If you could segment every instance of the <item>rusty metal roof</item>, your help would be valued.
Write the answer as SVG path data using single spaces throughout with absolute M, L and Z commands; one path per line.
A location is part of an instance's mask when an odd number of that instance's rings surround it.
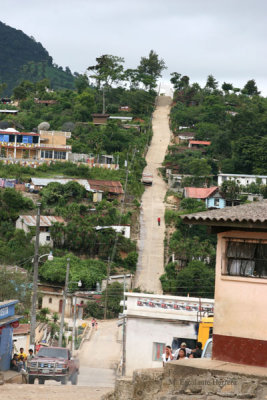
M 183 215 L 181 217 L 185 222 L 190 224 L 215 225 L 220 225 L 227 226 L 228 223 L 230 227 L 234 224 L 241 226 L 242 224 L 247 226 L 250 225 L 252 226 L 256 224 L 264 225 L 267 229 L 267 199 L 262 201 L 257 201 L 249 204 L 245 204 L 238 206 L 230 207 L 226 207 L 222 209 L 216 210 L 207 211 Z
M 26 324 L 21 324 L 16 328 L 13 329 L 13 335 L 24 335 L 30 333 L 30 324 L 24 323 Z
M 41 216 L 40 219 L 40 226 L 42 227 L 51 226 L 56 222 L 63 223 L 65 222 L 63 218 L 58 216 Z M 22 219 L 24 224 L 28 226 L 36 226 L 36 216 L 26 215 L 20 215 L 19 218 Z
M 121 181 L 117 181 L 99 180 L 88 180 L 88 181 L 90 185 L 91 189 L 97 190 L 106 191 L 110 193 L 121 194 L 125 193 L 124 192 L 123 188 L 120 182 Z

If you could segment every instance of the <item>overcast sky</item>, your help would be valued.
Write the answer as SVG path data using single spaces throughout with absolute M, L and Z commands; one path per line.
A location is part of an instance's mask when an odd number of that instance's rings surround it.
M 243 87 L 247 80 L 254 78 L 260 90 L 267 96 L 267 59 L 266 55 L 267 23 L 267 0 L 261 0 L 7 0 L 0 0 L 0 20 L 8 25 L 21 30 L 43 44 L 58 65 L 70 67 L 72 71 L 83 73 L 89 65 L 93 65 L 97 56 L 109 54 L 125 57 L 125 67 L 135 68 L 139 63 L 141 56 L 146 56 L 152 48 L 164 59 L 168 68 L 164 73 L 164 80 L 168 79 L 170 73 L 175 71 L 190 76 L 191 83 L 195 81 L 204 84 L 208 74 L 213 74 L 217 80 L 231 82 L 237 87 Z

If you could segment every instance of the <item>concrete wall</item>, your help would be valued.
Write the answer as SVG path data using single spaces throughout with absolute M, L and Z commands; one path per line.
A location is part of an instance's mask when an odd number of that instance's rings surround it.
M 222 268 L 225 268 L 222 262 L 224 255 L 227 241 L 223 238 L 231 237 L 238 238 L 255 238 L 267 240 L 267 232 L 252 232 L 230 231 L 221 233 L 218 236 L 216 267 L 215 313 L 214 324 L 214 333 L 218 334 L 266 340 L 267 336 L 266 311 L 267 297 L 267 279 L 222 275 Z
M 257 178 L 259 178 L 262 180 L 262 184 L 267 184 L 267 176 L 246 175 L 240 175 L 228 174 L 230 175 L 224 174 L 218 174 L 218 186 L 221 186 L 224 181 L 233 180 L 237 183 L 244 186 L 248 185 L 252 183 L 256 183 Z
M 115 387 L 115 391 L 103 396 L 103 400 L 184 400 L 188 399 L 193 400 L 201 400 L 242 399 L 249 399 L 262 400 L 267 398 L 267 373 L 263 368 L 243 369 L 234 365 L 205 359 L 189 359 L 168 363 L 165 368 L 153 369 L 142 369 L 135 371 L 132 379 L 126 378 L 118 378 Z
M 71 137 L 71 133 L 70 132 L 52 131 L 45 131 L 41 130 L 40 133 L 40 139 L 41 143 L 55 145 L 61 145 L 65 146 L 66 144 L 66 139 Z
M 226 239 L 230 238 L 255 239 L 267 241 L 267 232 L 228 231 L 218 234 L 216 269 L 215 302 L 213 340 L 213 358 L 215 359 L 252 365 L 267 366 L 267 360 L 263 355 L 267 353 L 267 332 L 266 315 L 267 293 L 267 279 L 260 278 L 224 275 L 226 268 Z M 253 351 L 251 355 L 251 348 Z
M 169 322 L 161 320 L 134 318 L 127 319 L 126 336 L 126 375 L 131 375 L 135 369 L 142 368 L 162 367 L 162 361 L 153 361 L 153 343 L 163 343 L 167 345 L 171 345 L 174 338 L 182 337 L 180 338 L 196 339 L 197 337 L 195 331 L 193 322 Z

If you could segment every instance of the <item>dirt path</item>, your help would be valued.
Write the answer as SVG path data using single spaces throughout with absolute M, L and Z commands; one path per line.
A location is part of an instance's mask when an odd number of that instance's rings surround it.
M 117 320 L 110 320 L 108 321 L 99 322 L 98 330 L 93 332 L 91 340 L 85 341 L 79 355 L 80 363 L 80 373 L 78 382 L 78 386 L 72 386 L 69 382 L 67 386 L 63 386 L 59 383 L 52 381 L 45 382 L 45 385 L 38 385 L 37 381 L 32 385 L 6 384 L 0 387 L 0 400 L 13 400 L 19 396 L 20 400 L 90 400 L 100 400 L 102 395 L 110 391 L 114 388 L 115 380 L 115 372 L 114 367 L 120 360 L 120 354 L 121 344 L 117 342 Z
M 139 252 L 139 256 L 136 277 L 135 286 L 147 291 L 160 294 L 162 291 L 159 279 L 160 275 L 164 272 L 164 234 L 165 230 L 164 217 L 165 208 L 164 201 L 167 185 L 157 173 L 157 169 L 161 166 L 165 156 L 167 148 L 170 142 L 171 134 L 169 127 L 169 116 L 171 101 L 171 97 L 164 96 L 160 96 L 153 117 L 152 125 L 153 129 L 153 138 L 146 157 L 147 165 L 145 170 L 153 173 L 153 185 L 146 188 L 142 198 L 142 207 L 140 219 L 140 239 L 138 244 Z M 158 226 L 157 217 L 161 217 L 161 225 Z

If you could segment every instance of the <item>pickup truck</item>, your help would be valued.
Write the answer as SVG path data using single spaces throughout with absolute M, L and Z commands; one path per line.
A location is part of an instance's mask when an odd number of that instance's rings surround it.
M 76 385 L 78 381 L 79 367 L 79 363 L 78 359 L 72 358 L 69 350 L 65 348 L 59 347 L 41 347 L 39 351 L 28 363 L 28 380 L 29 384 L 33 384 L 36 378 L 38 378 L 39 384 L 44 384 L 46 380 L 55 380 L 61 382 L 61 384 L 66 385 L 69 379 L 73 385 Z
M 153 182 L 153 174 L 150 172 L 143 172 L 142 176 L 141 181 L 144 185 L 148 185 L 151 186 Z

